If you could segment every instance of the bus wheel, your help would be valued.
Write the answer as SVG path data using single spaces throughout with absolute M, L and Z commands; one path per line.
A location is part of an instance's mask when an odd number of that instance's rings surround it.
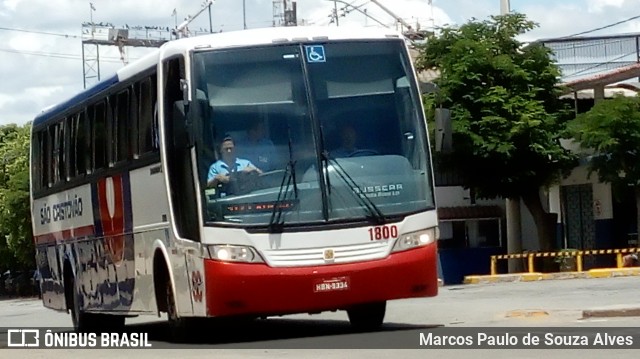
M 189 337 L 189 333 L 188 318 L 182 318 L 178 316 L 174 293 L 170 280 L 166 280 L 166 292 L 167 314 L 170 329 L 170 333 L 171 337 L 170 340 L 178 343 L 182 343 L 187 341 Z
M 121 332 L 124 328 L 125 320 L 125 316 L 121 315 L 113 315 L 94 313 L 85 313 L 80 307 L 79 295 L 75 291 L 75 280 L 70 278 L 71 291 L 70 296 L 72 302 L 71 313 L 74 330 L 77 332 Z
M 352 327 L 358 330 L 374 330 L 378 328 L 382 325 L 385 316 L 386 308 L 386 300 L 381 302 L 378 302 L 362 304 L 357 305 L 347 309 L 348 318 Z
M 80 306 L 79 297 L 75 289 L 75 279 L 72 277 L 69 278 L 70 291 L 69 295 L 72 301 L 71 312 L 72 319 L 74 330 L 77 332 L 86 332 L 91 330 L 93 320 L 92 322 L 91 314 L 83 312 Z

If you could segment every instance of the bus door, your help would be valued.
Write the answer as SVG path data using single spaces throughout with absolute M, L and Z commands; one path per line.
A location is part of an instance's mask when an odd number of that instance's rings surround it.
M 168 173 L 167 173 L 171 199 L 173 224 L 180 238 L 175 243 L 177 251 L 176 261 L 184 264 L 175 263 L 173 269 L 176 293 L 189 293 L 188 297 L 182 294 L 177 295 L 178 307 L 179 312 L 183 314 L 191 312 L 195 315 L 206 315 L 203 261 L 200 244 L 200 223 L 197 207 L 196 184 L 198 180 L 194 166 L 195 160 L 195 152 L 189 141 L 189 113 L 192 109 L 188 108 L 186 104 L 183 87 L 186 82 L 185 62 L 182 56 L 167 60 L 163 63 L 165 114 L 164 123 Z

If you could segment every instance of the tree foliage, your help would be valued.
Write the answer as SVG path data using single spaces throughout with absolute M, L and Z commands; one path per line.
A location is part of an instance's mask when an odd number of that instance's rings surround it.
M 589 162 L 589 169 L 597 173 L 601 182 L 610 183 L 617 185 L 634 187 L 640 185 L 640 97 L 625 97 L 619 96 L 612 99 L 597 102 L 591 110 L 578 116 L 575 120 L 571 121 L 569 127 L 572 134 L 581 147 L 595 151 Z
M 614 188 L 634 188 L 638 218 L 640 224 L 640 97 L 613 97 L 615 98 L 597 102 L 588 112 L 579 115 L 569 125 L 570 132 L 579 144 L 584 148 L 594 152 L 588 163 L 590 173 L 596 172 L 601 182 L 612 184 Z
M 32 231 L 29 192 L 29 142 L 31 125 L 18 126 L 13 124 L 0 127 L 0 261 L 0 267 L 11 268 L 21 267 L 31 269 L 34 265 L 34 249 Z
M 575 156 L 561 146 L 560 138 L 564 134 L 568 112 L 559 98 L 560 91 L 558 87 L 559 69 L 551 58 L 549 49 L 535 42 L 526 46 L 516 38 L 537 26 L 520 13 L 494 17 L 484 21 L 473 20 L 459 27 L 445 27 L 440 33 L 429 38 L 420 50 L 417 66 L 420 70 L 437 70 L 440 77 L 436 80 L 439 90 L 431 100 L 436 105 L 450 109 L 453 129 L 453 151 L 443 163 L 450 163 L 463 176 L 467 187 L 472 188 L 481 197 L 522 198 L 533 215 L 541 237 L 552 235 L 542 231 L 544 212 L 539 196 L 539 189 L 552 184 L 575 165 Z M 541 248 L 548 248 L 550 238 L 541 238 Z

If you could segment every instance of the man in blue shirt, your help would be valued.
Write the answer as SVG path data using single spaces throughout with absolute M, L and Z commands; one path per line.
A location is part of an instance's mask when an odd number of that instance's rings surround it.
M 253 172 L 262 173 L 262 171 L 256 167 L 248 160 L 236 157 L 234 140 L 230 136 L 226 136 L 223 140 L 220 146 L 221 159 L 215 162 L 210 166 L 207 178 L 207 187 L 216 187 L 221 184 L 224 185 L 229 184 L 232 173 L 241 172 L 249 173 Z

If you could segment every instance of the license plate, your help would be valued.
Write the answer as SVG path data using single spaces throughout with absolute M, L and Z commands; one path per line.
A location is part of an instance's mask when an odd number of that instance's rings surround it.
M 324 292 L 335 291 L 350 290 L 350 282 L 349 277 L 336 277 L 338 278 L 322 279 L 316 280 L 314 283 L 314 292 Z

